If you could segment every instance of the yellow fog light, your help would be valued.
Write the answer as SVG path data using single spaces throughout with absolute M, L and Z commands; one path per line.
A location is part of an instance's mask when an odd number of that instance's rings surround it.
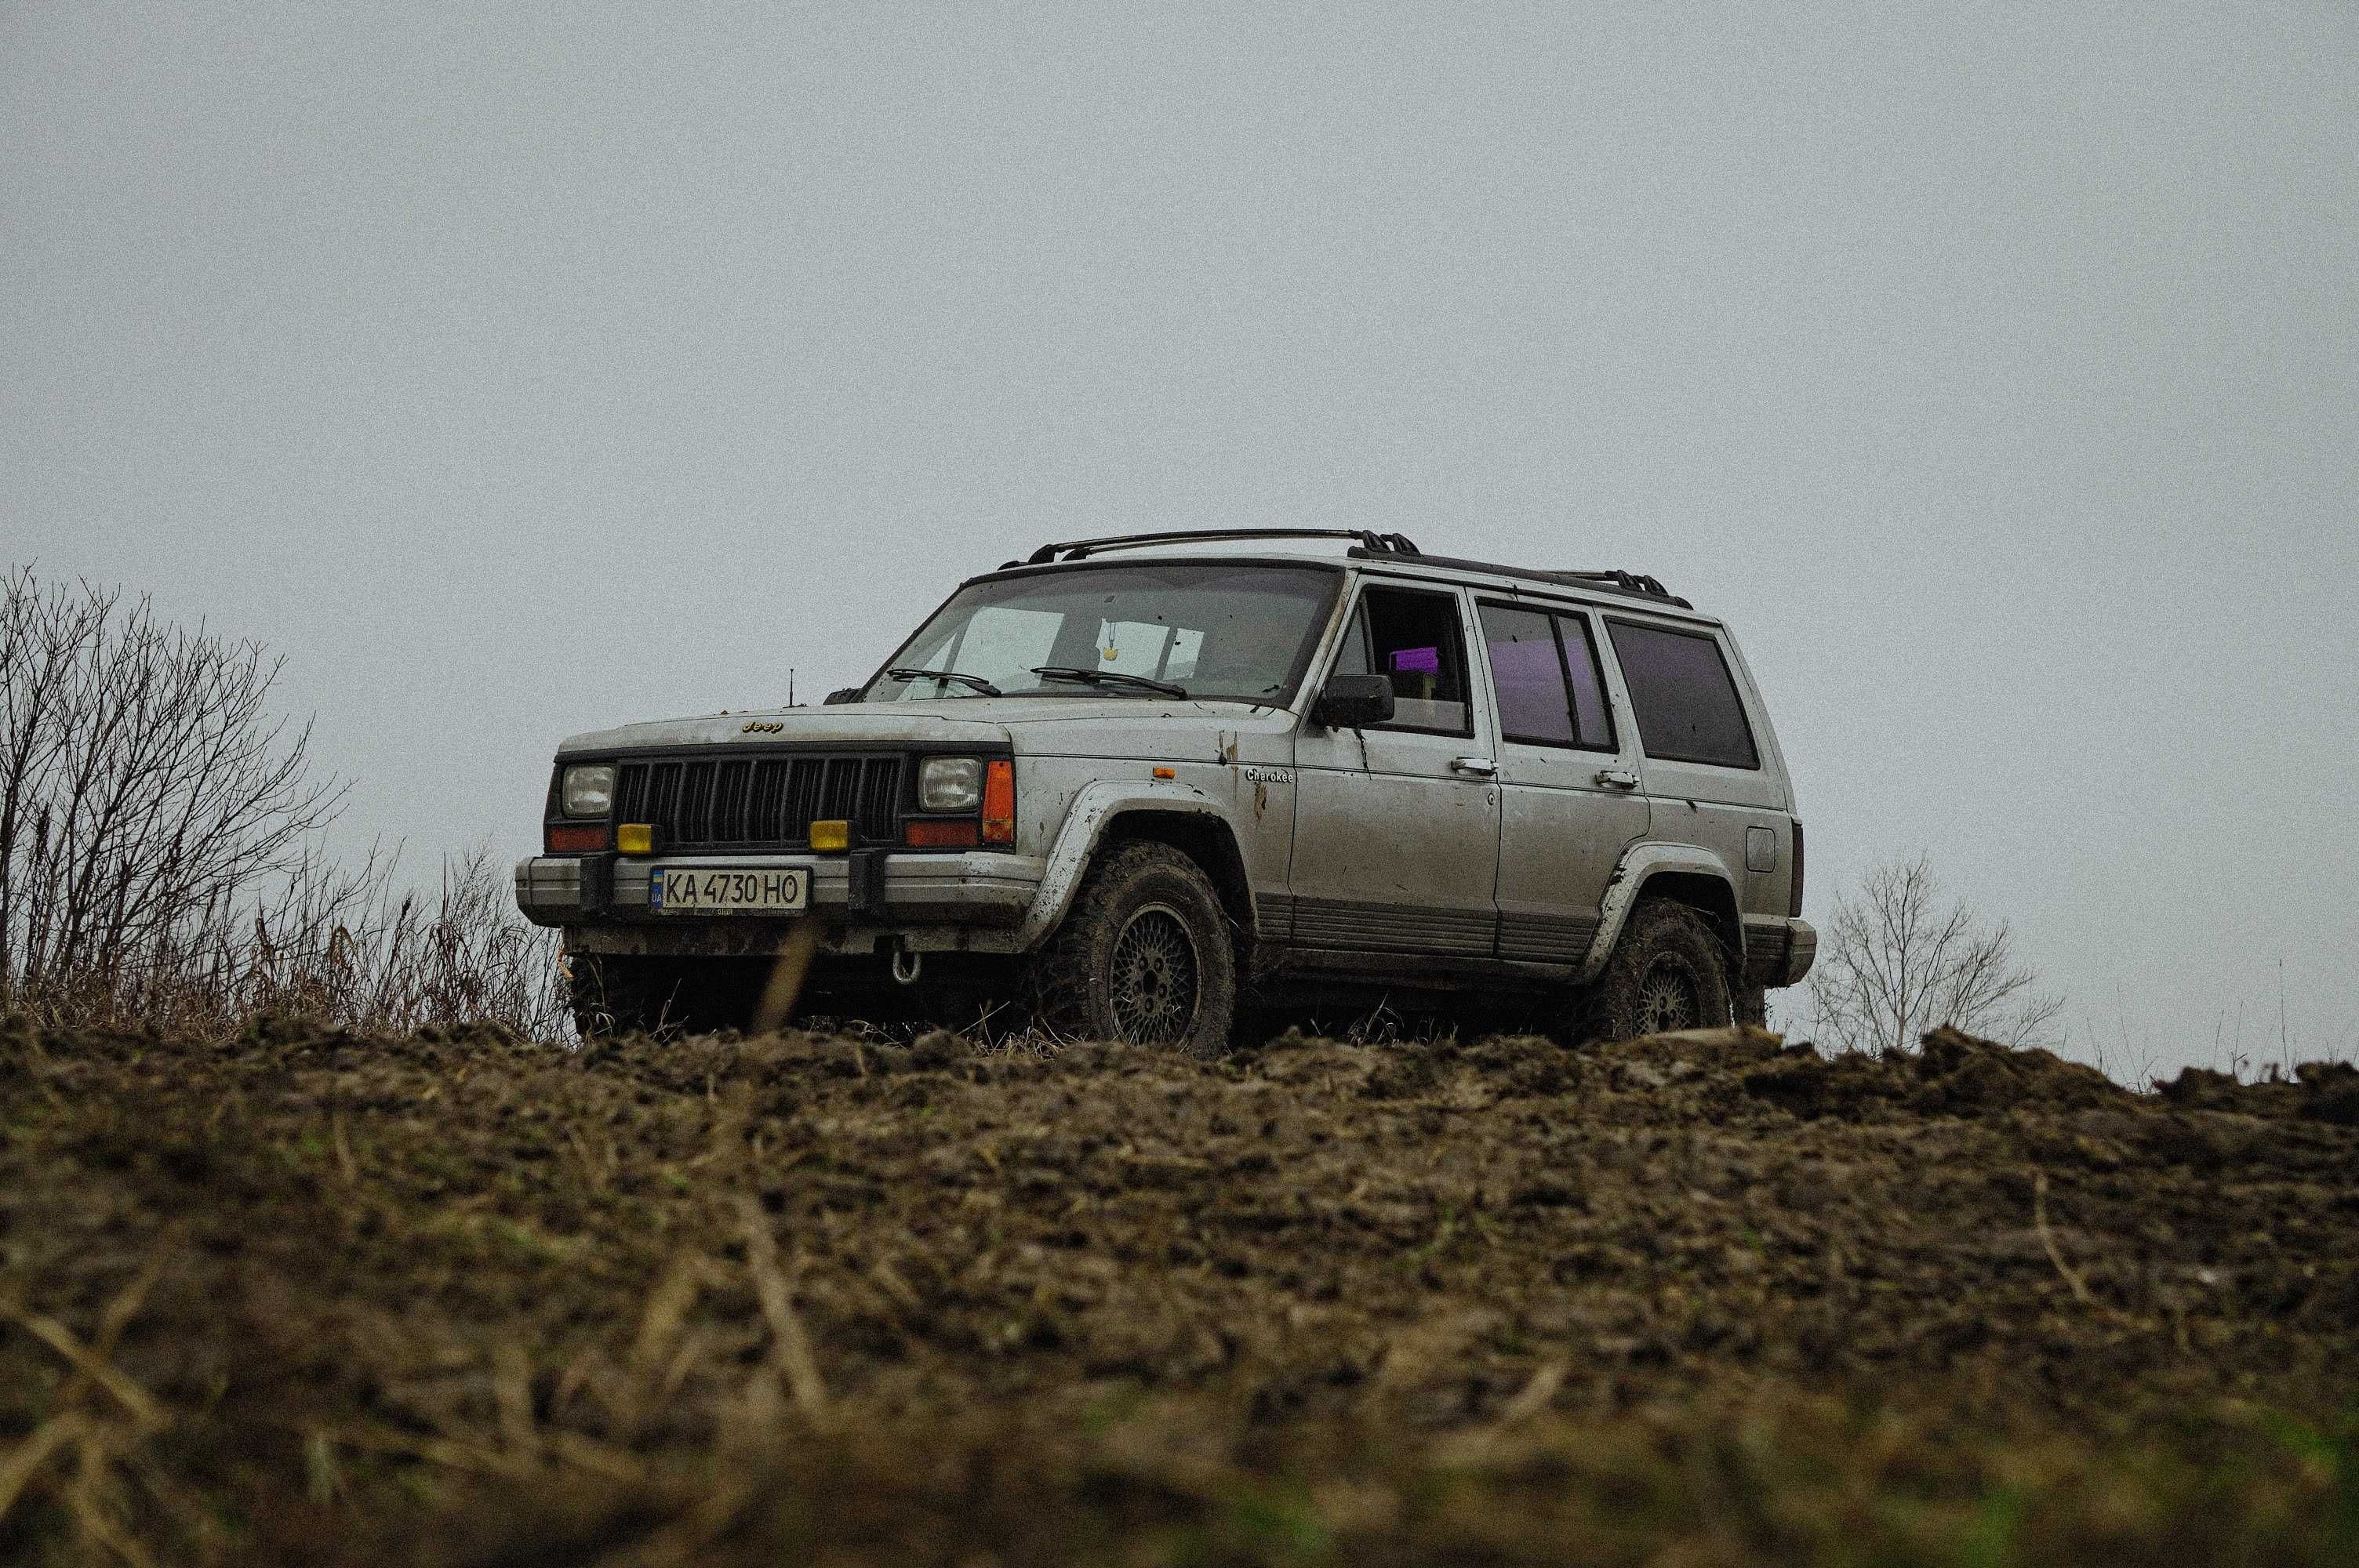
M 809 844 L 813 850 L 832 851 L 848 849 L 850 841 L 850 824 L 846 819 L 812 820 L 809 828 Z
M 616 848 L 621 853 L 632 855 L 651 855 L 655 849 L 655 829 L 651 824 L 623 824 L 616 827 Z

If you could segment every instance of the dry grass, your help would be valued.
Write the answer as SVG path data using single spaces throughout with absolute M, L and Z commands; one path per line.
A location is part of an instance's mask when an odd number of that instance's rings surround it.
M 155 1029 L 219 1037 L 235 1034 L 266 1014 L 377 1033 L 487 1023 L 529 1038 L 562 1042 L 571 1033 L 556 933 L 528 925 L 515 909 L 506 869 L 480 849 L 445 860 L 436 892 L 394 892 L 392 860 L 371 857 L 357 875 L 341 876 L 310 860 L 266 904 L 147 942 L 136 962 L 44 975 L 16 985 L 6 998 L 18 1010 L 50 1025 Z

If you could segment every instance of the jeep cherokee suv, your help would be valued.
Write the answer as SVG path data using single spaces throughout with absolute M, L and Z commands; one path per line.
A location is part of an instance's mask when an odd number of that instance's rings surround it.
M 543 852 L 516 867 L 516 898 L 531 920 L 563 928 L 577 1019 L 585 1033 L 679 1023 L 774 1023 L 795 1003 L 877 1017 L 895 1001 L 1020 998 L 1048 1027 L 1085 1037 L 1225 1048 L 1243 997 L 1286 1000 L 1335 989 L 1522 998 L 1547 1005 L 1571 1037 L 1614 1037 L 1758 1017 L 1763 989 L 1799 981 L 1816 949 L 1802 907 L 1804 833 L 1766 709 L 1727 626 L 1640 575 L 1519 568 L 1424 555 L 1400 535 L 1268 528 L 1137 535 L 1056 544 L 963 583 L 864 684 L 808 707 L 650 723 L 571 738 L 560 748 L 546 802 Z

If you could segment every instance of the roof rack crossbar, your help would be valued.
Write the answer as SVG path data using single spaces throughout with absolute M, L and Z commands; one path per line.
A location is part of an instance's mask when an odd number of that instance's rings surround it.
M 1109 550 L 1145 547 L 1169 544 L 1229 540 L 1268 539 L 1349 539 L 1371 553 L 1398 556 L 1417 556 L 1421 552 L 1404 534 L 1348 529 L 1256 527 L 1174 531 L 1116 535 L 1047 544 L 1035 550 L 1024 564 L 1038 565 L 1061 561 L 1076 561 Z

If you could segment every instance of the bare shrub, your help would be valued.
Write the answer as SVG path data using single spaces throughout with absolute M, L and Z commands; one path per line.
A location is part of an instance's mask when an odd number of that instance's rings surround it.
M 214 1014 L 239 1020 L 267 1012 L 320 1020 L 357 1029 L 396 1031 L 488 1022 L 536 1038 L 559 1039 L 571 1026 L 561 982 L 556 934 L 526 923 L 514 908 L 508 878 L 485 845 L 444 860 L 439 893 L 431 899 L 393 889 L 394 860 L 372 855 L 358 872 L 340 873 L 315 860 L 288 881 L 273 908 L 256 913 L 250 933 L 230 932 L 219 940 L 209 973 L 219 977 L 223 988 L 202 999 Z
M 486 849 L 445 863 L 439 900 L 392 894 L 396 857 L 372 851 L 356 869 L 339 868 L 321 847 L 347 786 L 311 775 L 309 730 L 271 715 L 267 701 L 281 665 L 260 645 L 158 622 L 149 601 L 87 585 L 43 587 L 28 567 L 0 578 L 0 1011 L 24 1009 L 56 1021 L 131 1022 L 200 1029 L 234 1027 L 259 1011 L 295 1012 L 352 1026 L 392 1028 L 489 1020 L 538 1034 L 560 1029 L 554 938 L 520 920 Z
M 2054 1044 L 2049 1031 L 2064 1011 L 2062 998 L 2038 989 L 2038 977 L 2017 955 L 2010 925 L 2003 919 L 1985 923 L 1962 900 L 1944 902 L 1940 881 L 1922 854 L 1912 860 L 1886 860 L 1868 872 L 1858 892 L 1838 897 L 1807 987 L 1821 1045 L 1875 1054 L 1911 1049 L 1927 1031 L 1943 1025 L 2017 1048 Z
M 265 704 L 279 666 L 254 642 L 236 643 L 158 623 L 147 599 L 125 605 L 114 590 L 41 589 L 28 568 L 14 569 L 0 598 L 0 982 L 11 998 L 139 989 L 191 929 L 212 924 L 258 886 L 290 874 L 302 864 L 307 841 L 333 818 L 342 786 L 309 778 L 308 732 L 267 718 Z

